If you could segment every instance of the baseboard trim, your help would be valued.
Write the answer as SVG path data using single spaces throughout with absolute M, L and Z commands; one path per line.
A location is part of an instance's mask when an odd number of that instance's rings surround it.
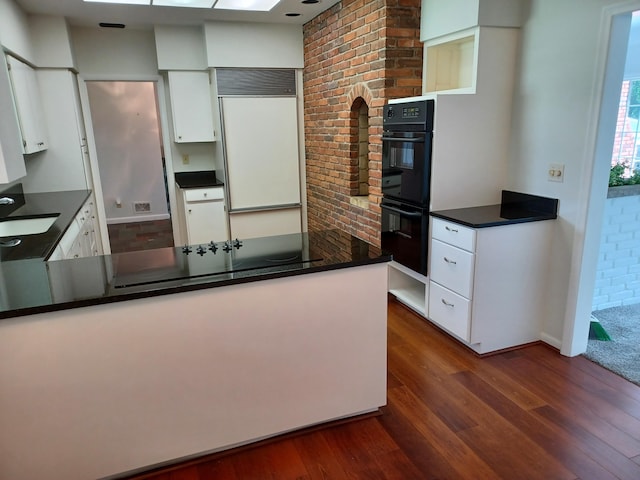
M 540 337 L 541 341 L 559 350 L 561 349 L 562 345 L 562 341 L 543 332 Z
M 154 215 L 139 215 L 127 217 L 108 218 L 106 222 L 108 224 L 136 223 L 141 222 L 155 221 L 162 220 L 166 220 L 170 219 L 170 214 L 156 214 Z

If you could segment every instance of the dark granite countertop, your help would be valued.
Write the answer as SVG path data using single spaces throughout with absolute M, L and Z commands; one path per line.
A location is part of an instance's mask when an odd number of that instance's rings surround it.
M 0 247 L 0 262 L 36 258 L 41 261 L 51 253 L 90 194 L 89 190 L 35 193 L 23 193 L 21 184 L 18 184 L 0 193 L 0 196 L 7 196 L 12 198 L 17 202 L 12 205 L 2 205 L 0 209 L 0 221 L 7 218 L 26 217 L 35 217 L 52 214 L 59 214 L 52 226 L 45 233 L 19 236 L 21 243 L 13 247 Z M 17 237 L 0 237 L 0 241 L 7 241 Z
M 338 230 L 323 231 L 243 240 L 241 245 L 217 243 L 215 253 L 209 245 L 193 246 L 188 254 L 180 247 L 47 262 L 31 259 L 4 263 L 0 273 L 8 287 L 0 300 L 0 319 L 54 311 L 209 288 L 385 262 L 391 261 L 391 257 L 363 241 Z
M 193 172 L 178 172 L 174 174 L 175 181 L 179 187 L 183 189 L 192 188 L 219 187 L 225 184 L 218 179 L 217 179 L 215 171 L 197 171 Z
M 502 191 L 502 200 L 500 204 L 436 211 L 430 212 L 431 216 L 474 228 L 481 228 L 554 219 L 557 218 L 557 212 L 558 200 L 550 198 L 508 191 Z

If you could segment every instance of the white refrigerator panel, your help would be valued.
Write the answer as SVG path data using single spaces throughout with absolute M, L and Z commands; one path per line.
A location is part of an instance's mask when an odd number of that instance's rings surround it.
M 229 189 L 231 211 L 236 210 L 301 204 L 300 193 L 297 105 L 295 97 L 223 97 L 221 101 L 224 130 L 224 141 L 228 173 L 227 181 Z

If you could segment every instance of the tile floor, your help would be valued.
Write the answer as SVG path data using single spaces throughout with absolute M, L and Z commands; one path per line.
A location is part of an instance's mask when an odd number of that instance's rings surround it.
M 119 253 L 133 251 L 153 249 L 174 246 L 171 219 L 163 220 L 118 224 L 108 224 L 108 230 L 112 253 Z

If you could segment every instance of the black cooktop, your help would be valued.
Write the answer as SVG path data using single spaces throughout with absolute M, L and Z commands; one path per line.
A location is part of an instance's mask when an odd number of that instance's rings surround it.
M 260 270 L 264 272 L 285 270 L 289 268 L 301 268 L 312 263 L 322 261 L 322 256 L 309 250 L 305 236 L 297 234 L 219 242 L 179 247 L 158 249 L 112 255 L 114 278 L 112 285 L 115 290 L 136 287 L 152 287 L 175 282 L 196 282 L 219 276 L 233 277 L 248 271 Z

